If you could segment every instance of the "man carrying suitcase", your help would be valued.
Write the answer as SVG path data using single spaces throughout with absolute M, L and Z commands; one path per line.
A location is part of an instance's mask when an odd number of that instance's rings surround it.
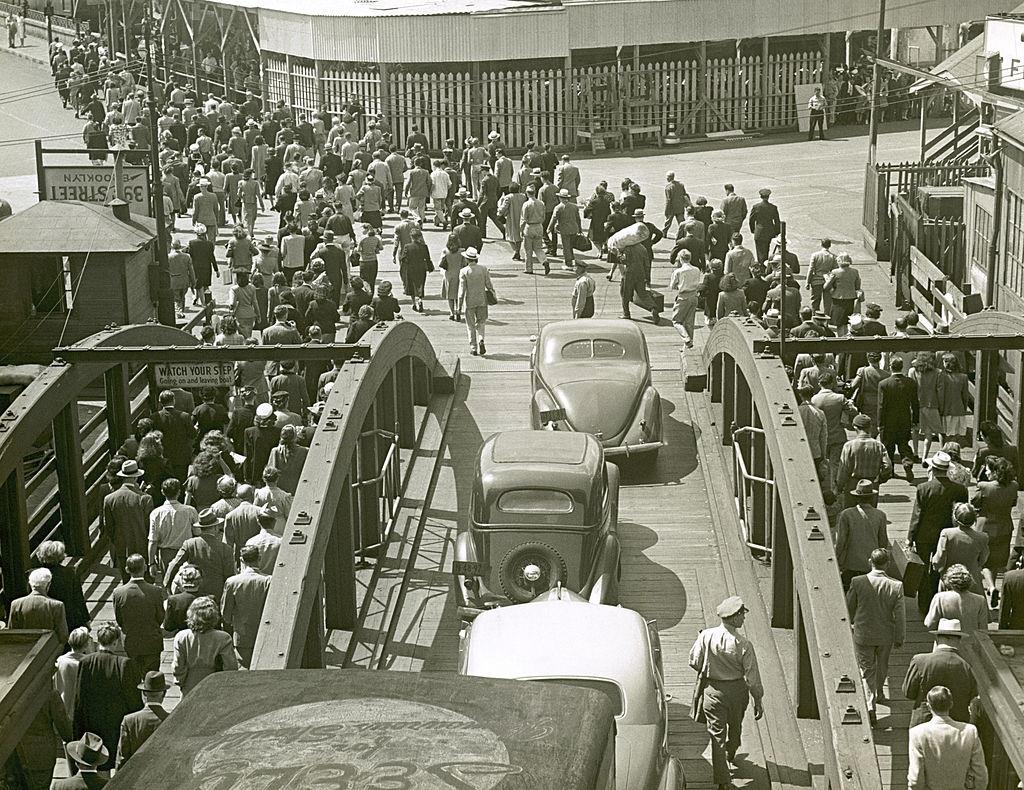
M 622 304 L 622 317 L 631 321 L 630 307 L 632 302 L 645 309 L 650 309 L 652 314 L 652 320 L 657 323 L 660 311 L 656 301 L 652 300 L 648 292 L 648 275 L 650 261 L 646 247 L 641 243 L 636 243 L 625 248 L 620 254 L 623 275 L 620 286 L 620 292 Z

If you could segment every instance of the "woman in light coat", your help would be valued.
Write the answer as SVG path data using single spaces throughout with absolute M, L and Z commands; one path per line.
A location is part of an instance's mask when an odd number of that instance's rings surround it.
M 221 621 L 220 612 L 214 599 L 209 596 L 201 596 L 193 601 L 189 606 L 186 618 L 188 628 L 175 634 L 173 647 L 172 672 L 184 695 L 191 691 L 202 679 L 216 671 L 238 669 L 231 636 L 218 628 Z
M 522 260 L 521 251 L 523 238 L 521 227 L 522 208 L 528 197 L 523 193 L 518 183 L 513 182 L 508 186 L 509 192 L 499 199 L 497 215 L 505 221 L 506 233 L 506 239 L 511 245 L 513 249 L 513 260 Z
M 459 284 L 459 273 L 466 264 L 466 260 L 461 252 L 459 243 L 456 238 L 452 237 L 448 240 L 446 250 L 439 265 L 444 275 L 442 283 L 442 297 L 447 299 L 450 313 L 449 320 L 455 321 L 462 320 L 457 308 L 457 300 Z

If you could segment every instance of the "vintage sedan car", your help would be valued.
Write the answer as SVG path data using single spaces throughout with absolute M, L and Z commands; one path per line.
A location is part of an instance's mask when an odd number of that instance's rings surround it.
M 534 393 L 531 404 L 531 424 L 536 429 L 544 428 L 591 433 L 600 440 L 607 456 L 642 456 L 652 461 L 664 444 L 661 402 L 658 393 L 651 384 L 650 364 L 646 341 L 640 328 L 631 321 L 587 319 L 551 322 L 541 330 L 532 355 L 532 380 Z
M 616 720 L 615 769 L 617 790 L 677 790 L 685 785 L 679 761 L 668 754 L 668 708 L 659 636 L 654 626 L 632 609 L 590 603 L 567 591 L 555 590 L 528 604 L 484 612 L 463 630 L 460 643 L 460 673 L 468 675 L 568 684 L 602 691 L 612 703 Z
M 559 585 L 597 603 L 617 603 L 621 551 L 617 527 L 619 484 L 618 468 L 606 462 L 601 445 L 593 435 L 565 432 L 519 430 L 498 433 L 488 438 L 481 447 L 472 491 L 469 528 L 457 535 L 452 572 L 456 575 L 456 600 L 464 619 L 470 619 L 482 610 L 509 604 L 525 603 Z

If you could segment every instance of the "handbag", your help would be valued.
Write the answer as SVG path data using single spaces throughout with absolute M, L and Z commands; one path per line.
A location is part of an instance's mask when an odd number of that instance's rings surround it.
M 572 240 L 572 246 L 575 251 L 584 252 L 590 251 L 593 246 L 589 238 L 582 234 L 575 234 Z
M 709 645 L 707 639 L 703 639 L 704 656 L 701 669 L 698 675 L 697 681 L 694 688 L 693 697 L 691 701 L 690 711 L 691 717 L 695 722 L 702 723 L 706 723 L 707 720 L 704 708 L 704 698 L 703 694 L 708 682 L 709 662 Z
M 494 292 L 490 287 L 485 290 L 486 301 L 489 306 L 498 305 L 498 300 Z

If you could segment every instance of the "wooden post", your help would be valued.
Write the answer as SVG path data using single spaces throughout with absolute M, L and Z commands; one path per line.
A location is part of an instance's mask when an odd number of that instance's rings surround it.
M 294 115 L 294 88 L 292 66 L 292 59 L 290 55 L 286 53 L 285 58 L 287 88 L 287 95 L 286 97 L 289 110 Z
M 932 97 L 926 88 L 921 94 L 920 121 L 920 140 L 919 142 L 920 148 L 919 160 L 922 164 L 925 160 L 928 106 Z
M 384 113 L 387 120 L 391 125 L 393 130 L 396 128 L 396 118 L 402 113 L 395 113 L 392 106 L 389 64 L 382 62 L 378 64 L 379 94 L 380 111 Z
M 563 97 L 564 111 L 563 115 L 566 119 L 565 140 L 566 145 L 571 145 L 573 151 L 576 151 L 578 122 L 574 100 L 572 62 L 571 48 L 564 60 L 563 69 Z
M 794 620 L 796 627 L 796 647 L 797 651 L 796 678 L 797 718 L 815 719 L 820 718 L 817 703 L 810 654 L 808 648 L 806 631 L 800 606 L 798 594 L 794 594 Z
M 25 594 L 27 590 L 27 575 L 30 565 L 29 527 L 25 496 L 25 482 L 23 467 L 20 463 L 16 468 L 0 486 L 0 545 L 4 546 L 0 554 L 0 568 L 3 574 L 3 602 L 5 610 L 9 610 L 11 601 Z
M 397 378 L 394 368 L 387 375 L 379 391 L 378 410 L 378 416 L 380 427 L 385 430 L 393 432 L 397 431 L 397 405 L 398 397 L 396 383 Z
M 998 414 L 997 407 L 999 385 L 1000 353 L 995 351 L 985 351 L 979 353 L 980 361 L 977 372 L 974 409 L 975 417 L 975 435 L 980 424 L 984 421 L 996 419 Z
M 768 109 L 770 105 L 769 94 L 769 68 L 770 42 L 768 37 L 764 37 L 762 40 L 760 77 L 758 89 L 761 97 L 761 114 L 766 128 L 772 122 L 768 117 Z
M 772 578 L 771 627 L 793 629 L 795 614 L 793 564 L 789 543 L 789 538 L 779 496 L 776 491 L 773 497 L 774 517 L 773 523 Z
M 418 359 L 413 359 L 413 381 L 414 403 L 420 406 L 427 406 L 430 401 L 433 381 L 432 380 L 431 372 L 427 367 L 425 363 Z
M 61 521 L 61 534 L 70 555 L 83 556 L 90 549 L 88 508 L 84 480 L 80 431 L 77 408 L 77 401 L 73 401 L 62 409 L 53 423 L 53 437 L 57 478 L 60 495 L 59 502 Z
M 106 417 L 108 436 L 108 446 L 112 455 L 127 438 L 131 431 L 131 407 L 129 390 L 128 365 L 122 364 L 110 368 L 104 375 L 104 381 L 106 405 Z
M 707 81 L 707 42 L 702 40 L 698 46 L 698 63 L 697 92 L 698 107 L 695 118 L 696 134 L 705 134 L 707 127 L 707 113 L 705 104 L 708 92 Z
M 831 73 L 831 33 L 825 33 L 820 36 L 821 64 L 822 72 L 819 79 L 824 83 Z
M 367 415 L 361 429 L 362 434 L 359 440 L 357 456 L 358 464 L 358 481 L 362 482 L 371 481 L 379 475 L 381 458 L 378 449 L 379 438 L 375 432 L 377 425 L 377 407 L 375 403 Z M 359 545 L 363 547 L 376 545 L 380 538 L 380 515 L 379 500 L 380 484 L 371 482 L 358 487 L 360 541 Z
M 326 98 L 323 62 L 320 59 L 314 60 L 315 86 L 317 111 L 326 105 Z
M 354 516 L 351 482 L 353 478 L 348 476 L 342 486 L 325 557 L 324 575 L 326 624 L 329 629 L 354 629 L 357 617 L 357 603 L 354 534 L 357 522 Z
M 853 60 L 853 31 L 845 31 L 845 64 L 849 67 Z
M 399 361 L 394 368 L 398 399 L 396 408 L 400 448 L 411 449 L 415 447 L 416 432 L 415 417 L 415 395 L 413 385 L 413 359 L 409 357 Z
M 478 139 L 482 139 L 484 135 L 483 106 L 482 75 L 479 61 L 473 61 L 470 65 L 470 127 L 472 131 L 472 135 Z
M 735 416 L 735 390 L 734 381 L 736 374 L 735 360 L 729 355 L 723 355 L 722 382 L 722 402 L 723 406 L 722 433 L 722 446 L 731 446 L 733 441 L 732 433 Z
M 310 615 L 301 664 L 301 668 L 310 669 L 322 669 L 324 665 L 323 661 L 324 639 L 324 623 L 322 585 L 317 590 Z

